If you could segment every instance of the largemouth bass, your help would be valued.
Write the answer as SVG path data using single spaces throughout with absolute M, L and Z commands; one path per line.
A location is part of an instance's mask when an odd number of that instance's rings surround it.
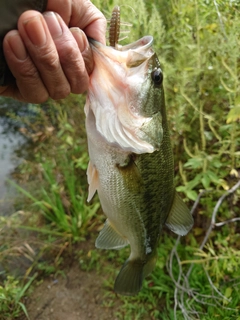
M 89 187 L 88 202 L 98 192 L 102 208 L 107 217 L 105 224 L 96 241 L 96 247 L 103 249 L 120 249 L 130 244 L 131 254 L 117 276 L 114 287 L 115 292 L 125 295 L 136 295 L 141 288 L 143 279 L 154 269 L 157 257 L 157 247 L 164 223 L 174 232 L 180 235 L 186 235 L 193 225 L 193 219 L 187 207 L 177 194 L 174 187 L 174 173 L 173 156 L 169 134 L 165 105 L 163 83 L 163 75 L 159 61 L 152 47 L 153 38 L 148 35 L 135 42 L 117 49 L 109 47 L 90 39 L 95 65 L 90 82 L 85 110 L 89 152 L 90 160 L 87 171 Z

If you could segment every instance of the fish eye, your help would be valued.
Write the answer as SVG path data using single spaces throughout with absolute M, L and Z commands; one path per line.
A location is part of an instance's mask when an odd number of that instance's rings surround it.
M 153 70 L 151 74 L 152 80 L 154 81 L 155 85 L 159 85 L 158 86 L 162 84 L 163 80 L 163 74 L 161 69 L 159 68 L 157 68 Z

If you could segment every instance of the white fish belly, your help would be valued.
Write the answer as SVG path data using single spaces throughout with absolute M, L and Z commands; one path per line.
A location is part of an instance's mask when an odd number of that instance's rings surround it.
M 95 167 L 98 173 L 98 185 L 97 189 L 102 208 L 111 223 L 120 234 L 128 239 L 131 246 L 131 255 L 139 257 L 145 254 L 146 249 L 144 244 L 146 241 L 146 232 L 144 222 L 140 213 L 139 202 L 141 184 L 134 178 L 128 177 L 130 182 L 126 185 L 126 181 L 119 168 L 123 168 L 129 160 L 129 153 L 116 146 L 109 145 L 103 137 L 97 132 L 94 121 L 94 117 L 90 115 L 87 120 L 88 140 L 88 145 L 91 164 Z

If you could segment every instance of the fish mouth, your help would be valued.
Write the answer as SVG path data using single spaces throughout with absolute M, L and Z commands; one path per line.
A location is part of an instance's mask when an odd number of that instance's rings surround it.
M 134 42 L 123 46 L 118 45 L 117 49 L 116 49 L 113 47 L 108 47 L 111 48 L 118 51 L 137 50 L 144 50 L 148 49 L 152 46 L 153 42 L 153 37 L 149 35 L 147 36 L 145 36 Z M 97 41 L 92 38 L 88 38 L 89 43 L 93 46 L 99 49 L 105 47 L 107 47 L 101 43 Z
M 120 51 L 133 50 L 139 50 L 144 51 L 148 49 L 152 46 L 153 42 L 153 37 L 151 36 L 145 36 L 134 42 L 123 46 L 119 46 L 118 50 Z
M 118 45 L 117 48 L 106 46 L 99 42 L 91 38 L 88 39 L 93 52 L 94 53 L 99 54 L 114 61 L 118 61 L 120 63 L 125 61 L 127 68 L 132 68 L 140 65 L 145 61 L 150 59 L 154 54 L 152 47 L 153 41 L 153 36 L 145 36 L 132 43 L 122 46 Z

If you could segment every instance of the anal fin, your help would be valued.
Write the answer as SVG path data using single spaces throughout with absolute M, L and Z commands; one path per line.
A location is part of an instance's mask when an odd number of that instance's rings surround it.
M 95 245 L 97 248 L 104 249 L 120 249 L 128 245 L 129 244 L 128 240 L 115 230 L 113 226 L 111 224 L 108 219 L 107 219 L 102 230 L 100 232 L 97 239 L 96 240 Z
M 167 218 L 166 223 L 165 223 L 170 230 L 177 234 L 182 236 L 187 234 L 191 229 L 194 223 L 193 218 L 189 210 L 186 205 L 176 192 L 175 191 L 175 196 L 173 202 L 171 210 Z

